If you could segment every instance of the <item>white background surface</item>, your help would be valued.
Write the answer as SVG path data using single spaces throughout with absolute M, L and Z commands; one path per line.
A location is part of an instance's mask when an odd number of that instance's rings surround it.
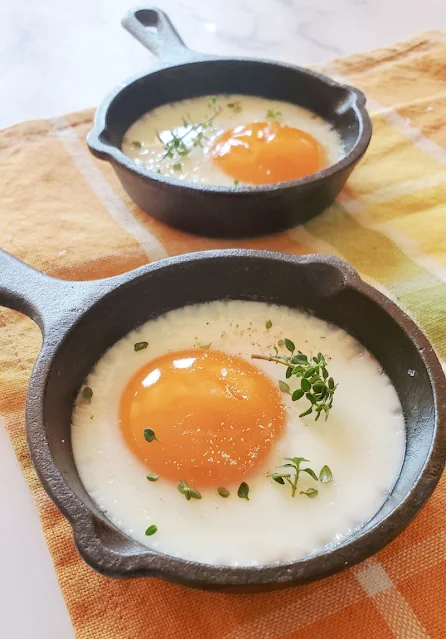
M 106 92 L 121 80 L 148 68 L 152 59 L 151 55 L 120 27 L 120 20 L 132 3 L 125 0 L 0 0 L 0 127 L 8 126 L 24 119 L 47 117 L 98 104 Z M 334 57 L 391 44 L 423 30 L 435 28 L 446 30 L 445 0 L 277 0 L 159 0 L 158 6 L 168 12 L 187 44 L 198 50 L 223 54 L 262 56 L 305 65 L 328 61 Z M 72 639 L 74 635 L 43 537 L 35 508 L 2 424 L 0 424 L 0 545 L 3 552 L 0 573 L 0 636 L 9 639 Z

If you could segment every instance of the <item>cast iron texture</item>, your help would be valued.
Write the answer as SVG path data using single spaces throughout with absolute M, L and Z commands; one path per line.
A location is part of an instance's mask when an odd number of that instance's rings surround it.
M 93 568 L 106 575 L 118 577 L 155 576 L 199 588 L 242 592 L 268 590 L 314 580 L 332 574 L 366 558 L 381 548 L 401 532 L 431 494 L 441 475 L 445 459 L 446 390 L 443 372 L 431 346 L 416 326 L 396 305 L 362 281 L 349 265 L 336 258 L 321 255 L 297 256 L 250 250 L 223 250 L 191 254 L 160 261 L 115 278 L 88 282 L 70 282 L 53 279 L 34 270 L 4 252 L 0 252 L 0 303 L 25 313 L 37 322 L 43 333 L 43 346 L 31 376 L 26 411 L 26 427 L 30 453 L 37 472 L 48 494 L 72 525 L 75 542 L 81 555 Z M 403 406 L 407 433 L 407 448 L 401 473 L 394 489 L 380 511 L 356 534 L 336 549 L 307 559 L 278 565 L 240 568 L 203 565 L 149 551 L 117 530 L 96 507 L 87 494 L 78 476 L 71 449 L 70 426 L 73 401 L 83 381 L 95 363 L 111 345 L 137 326 L 162 313 L 185 305 L 219 299 L 256 300 L 306 310 L 347 330 L 374 354 L 392 380 Z
M 371 137 L 371 121 L 365 109 L 365 97 L 359 90 L 339 84 L 324 76 L 303 68 L 261 60 L 225 58 L 196 53 L 185 47 L 166 15 L 156 9 L 140 8 L 131 10 L 123 21 L 123 26 L 159 58 L 159 65 L 155 70 L 121 84 L 106 98 L 96 113 L 94 128 L 88 136 L 88 144 L 94 155 L 111 162 L 124 188 L 135 202 L 149 214 L 167 224 L 195 234 L 226 237 L 251 236 L 276 232 L 304 222 L 316 215 L 333 202 L 356 164 L 365 152 Z M 273 100 L 284 100 L 304 107 L 324 118 L 339 132 L 345 152 L 343 159 L 318 173 L 298 180 L 274 185 L 233 187 L 194 185 L 147 170 L 122 153 L 121 144 L 125 132 L 141 115 L 163 104 L 199 96 L 228 93 L 260 96 Z

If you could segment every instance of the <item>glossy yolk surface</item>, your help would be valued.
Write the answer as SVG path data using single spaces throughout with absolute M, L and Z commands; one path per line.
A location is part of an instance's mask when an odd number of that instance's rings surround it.
M 125 441 L 134 453 L 150 470 L 163 478 L 174 481 L 184 480 L 194 487 L 228 486 L 246 479 L 266 458 L 285 421 L 285 413 L 278 388 L 263 372 L 242 358 L 214 350 L 202 349 L 189 349 L 164 355 L 146 364 L 129 381 L 121 397 L 120 406 L 120 428 Z M 159 441 L 147 442 L 144 437 L 144 428 L 152 429 Z
M 211 156 L 216 164 L 223 172 L 237 180 L 252 184 L 265 184 L 282 182 L 297 179 L 314 173 L 322 169 L 327 164 L 324 150 L 320 143 L 309 134 L 299 129 L 275 122 L 258 122 L 242 126 L 226 131 L 216 139 L 211 149 Z

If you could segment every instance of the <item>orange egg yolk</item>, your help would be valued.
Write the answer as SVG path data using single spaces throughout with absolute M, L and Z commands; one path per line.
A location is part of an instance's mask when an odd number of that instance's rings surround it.
M 244 359 L 215 350 L 188 349 L 163 355 L 142 367 L 129 381 L 121 397 L 120 406 L 120 428 L 127 445 L 149 470 L 166 479 L 177 482 L 183 480 L 196 488 L 227 486 L 244 480 L 266 461 L 274 440 L 279 434 L 285 422 L 284 408 L 278 388 L 264 373 Z M 144 439 L 145 428 L 151 428 L 158 439 L 149 442 Z
M 223 133 L 215 140 L 211 150 L 211 156 L 219 168 L 225 173 L 233 178 L 249 184 L 265 184 L 283 182 L 305 177 L 322 169 L 326 163 L 325 151 L 320 143 L 309 134 L 302 130 L 275 122 L 258 122 L 236 127 Z

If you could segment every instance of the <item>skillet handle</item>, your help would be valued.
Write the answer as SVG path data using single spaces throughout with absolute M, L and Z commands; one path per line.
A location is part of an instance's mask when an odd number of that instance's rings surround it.
M 0 249 L 0 305 L 16 310 L 30 317 L 43 329 L 46 308 L 45 297 L 52 297 L 52 279 L 31 267 L 4 251 Z
M 69 281 L 53 278 L 33 268 L 6 252 L 0 249 L 0 305 L 20 312 L 31 318 L 40 328 L 44 335 L 48 333 L 50 327 L 59 326 L 75 318 L 85 307 L 90 302 L 112 287 L 114 283 L 113 279 L 92 281 Z
M 122 26 L 128 31 L 163 63 L 177 63 L 200 57 L 201 58 L 206 56 L 193 51 L 187 47 L 167 16 L 164 12 L 156 8 L 142 7 L 130 9 L 121 22 Z

